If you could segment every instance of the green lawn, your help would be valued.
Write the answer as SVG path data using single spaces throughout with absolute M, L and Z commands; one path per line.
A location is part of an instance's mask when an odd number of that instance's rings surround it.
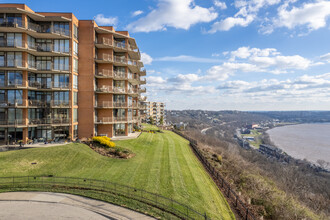
M 159 130 L 157 126 L 149 124 L 142 124 L 142 126 L 143 130 L 148 130 L 146 131 L 155 130 Z
M 133 158 L 128 160 L 106 158 L 96 153 L 85 145 L 79 144 L 71 144 L 63 146 L 44 148 L 40 148 L 0 153 L 0 176 L 41 175 L 49 175 L 79 177 L 108 180 L 144 189 L 148 191 L 155 192 L 182 202 L 199 211 L 205 212 L 213 219 L 235 219 L 225 199 L 199 162 L 193 154 L 186 140 L 168 130 L 163 133 L 158 133 L 154 134 L 142 133 L 140 137 L 132 140 L 116 141 L 117 145 L 131 150 L 137 155 Z M 31 165 L 32 162 L 37 162 L 37 165 Z

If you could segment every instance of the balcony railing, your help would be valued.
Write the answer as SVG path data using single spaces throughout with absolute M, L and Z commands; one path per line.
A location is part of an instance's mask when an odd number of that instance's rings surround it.
M 21 19 L 5 19 L 1 21 L 0 24 L 1 27 L 23 27 L 23 24 Z
M 25 61 L 21 59 L 16 59 L 12 60 L 7 60 L 7 62 L 4 62 L 2 59 L 0 62 L 0 67 L 12 67 L 21 68 L 25 66 Z
M 51 25 L 45 26 L 47 25 L 41 25 L 29 22 L 28 23 L 28 29 L 39 33 L 48 33 L 57 34 L 65 36 L 70 36 L 71 34 L 70 30 L 63 28 L 58 27 L 58 26 Z
M 114 46 L 118 48 L 125 49 L 126 49 L 126 43 L 124 42 L 116 41 L 115 39 L 114 44 Z
M 63 90 L 70 89 L 70 83 L 60 82 L 43 83 L 41 83 L 37 81 L 29 81 L 28 83 L 29 87 L 40 89 L 56 89 Z
M 147 97 L 146 96 L 142 96 L 138 99 L 141 101 L 147 101 Z
M 5 40 L 3 39 L 1 40 L 0 41 L 0 47 L 8 47 L 21 48 L 26 46 L 24 45 L 26 45 L 24 41 L 21 40 L 23 39 L 9 39 Z
M 70 104 L 68 100 L 52 100 L 48 101 L 40 100 L 30 100 L 32 99 L 28 100 L 28 106 L 31 107 L 38 107 L 43 108 L 47 107 L 60 108 L 70 108 Z
M 103 55 L 98 55 L 96 58 L 96 60 L 110 62 L 112 62 L 112 55 L 110 54 L 101 54 Z
M 146 84 L 146 79 L 140 79 L 139 82 L 141 85 Z
M 113 123 L 113 118 L 111 117 L 96 117 L 95 120 L 96 123 L 106 124 L 111 123 Z
M 127 103 L 125 102 L 117 102 L 107 101 L 103 101 L 101 102 L 97 102 L 95 106 L 95 107 L 102 108 L 123 108 L 127 107 Z
M 114 74 L 114 78 L 117 79 L 125 79 L 126 77 L 126 73 L 124 72 L 119 71 L 115 71 Z
M 9 80 L 5 81 L 0 80 L 0 87 L 8 87 L 21 88 L 26 86 L 24 85 L 25 83 L 23 85 L 23 80 L 21 79 L 17 79 L 13 80 Z
M 71 65 L 57 64 L 53 64 L 55 63 L 48 61 L 49 62 L 45 62 L 37 61 L 38 62 L 34 62 L 28 63 L 28 68 L 35 69 L 41 71 L 47 71 L 64 72 L 70 72 L 71 68 Z
M 140 72 L 140 76 L 146 76 L 146 69 L 141 69 Z
M 0 101 L 0 107 L 22 107 L 26 106 L 26 101 L 28 100 L 24 99 L 14 99 L 16 100 L 4 101 L 6 100 Z
M 108 38 L 98 38 L 97 42 L 98 44 L 102 44 L 108 46 L 113 46 L 113 42 L 112 39 Z
M 104 86 L 98 87 L 96 88 L 96 92 L 107 93 L 112 93 L 112 91 L 113 91 L 111 86 L 107 86 L 103 85 Z
M 14 119 L 12 120 L 0 120 L 0 125 L 3 126 L 26 126 L 26 120 L 24 119 Z
M 114 56 L 114 62 L 120 63 L 127 64 L 127 59 L 123 56 Z
M 41 125 L 45 124 L 49 125 L 56 124 L 70 124 L 70 119 L 68 118 L 44 118 L 42 119 L 29 119 L 28 122 L 29 125 Z
M 129 95 L 130 94 L 135 94 L 139 92 L 137 91 L 139 90 L 132 88 L 128 90 Z
M 65 54 L 71 54 L 71 48 L 63 48 L 56 45 L 52 43 L 46 44 L 37 43 L 33 44 L 28 43 L 28 48 L 34 50 L 35 50 L 39 52 L 49 52 Z
M 126 93 L 126 89 L 121 87 L 113 87 L 113 92 L 116 93 Z
M 102 69 L 104 70 L 99 71 L 95 71 L 96 75 L 97 76 L 107 78 L 112 78 L 113 76 L 113 72 L 110 70 Z
M 146 88 L 141 89 L 140 87 L 139 92 L 140 93 L 146 93 Z

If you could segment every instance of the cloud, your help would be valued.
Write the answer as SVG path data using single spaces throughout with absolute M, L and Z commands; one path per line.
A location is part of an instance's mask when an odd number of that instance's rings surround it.
M 299 27 L 306 26 L 309 31 L 316 30 L 326 26 L 327 19 L 330 15 L 330 1 L 319 0 L 313 3 L 305 3 L 300 7 L 292 7 L 290 10 L 289 8 L 291 0 L 286 2 L 278 9 L 278 16 L 273 20 L 273 24 L 268 28 L 267 33 L 271 33 L 274 28 L 285 27 L 289 29 L 293 29 Z
M 215 6 L 218 7 L 223 10 L 227 9 L 226 3 L 225 2 L 221 2 L 217 0 L 215 0 L 214 3 Z
M 237 0 L 233 3 L 236 9 L 237 7 L 238 11 L 234 16 L 231 16 L 221 20 L 214 23 L 209 31 L 209 33 L 214 33 L 218 31 L 228 31 L 234 27 L 237 26 L 246 27 L 254 21 L 257 17 L 258 13 L 261 8 L 265 8 L 279 3 L 282 0 L 245 0 L 247 1 L 241 0 Z
M 181 62 L 190 62 L 207 63 L 217 63 L 222 61 L 218 59 L 204 58 L 197 57 L 184 55 L 180 55 L 178 56 L 168 56 L 154 59 L 156 60 L 154 61 L 164 61 Z
M 224 53 L 225 56 L 229 56 L 228 61 L 224 62 L 220 65 L 216 65 L 207 70 L 206 75 L 201 79 L 206 80 L 214 80 L 223 81 L 234 75 L 238 72 L 248 73 L 249 72 L 263 72 L 275 74 L 288 73 L 289 70 L 303 70 L 307 69 L 312 66 L 320 64 L 298 55 L 286 56 L 283 55 L 274 48 L 265 48 L 265 49 L 245 47 L 241 47 L 236 50 Z
M 143 64 L 148 65 L 152 64 L 153 58 L 149 55 L 146 53 L 142 52 L 141 55 L 141 62 L 142 60 Z
M 136 10 L 138 11 L 134 11 L 132 14 L 132 18 L 133 17 L 140 15 L 144 13 L 142 10 Z
M 321 56 L 320 57 L 321 60 L 326 61 L 330 63 L 330 53 L 326 53 L 328 54 L 325 54 Z
M 229 96 L 233 95 L 235 96 L 244 95 L 244 97 L 263 97 L 268 99 L 273 98 L 279 100 L 283 100 L 287 98 L 292 99 L 302 99 L 320 97 L 329 97 L 330 87 L 330 73 L 323 74 L 314 76 L 308 75 L 304 75 L 296 78 L 292 80 L 290 79 L 284 80 L 270 79 L 266 79 L 259 81 L 248 82 L 244 81 L 228 81 L 221 84 L 217 89 Z
M 150 77 L 146 77 L 146 78 L 148 82 L 148 84 L 161 84 L 166 83 L 166 80 L 159 76 L 148 76 Z
M 127 27 L 127 29 L 132 32 L 142 32 L 161 31 L 166 30 L 167 27 L 172 27 L 177 29 L 181 29 L 188 30 L 192 25 L 203 22 L 208 22 L 212 21 L 217 18 L 218 14 L 214 10 L 213 8 L 204 8 L 199 6 L 194 3 L 194 0 L 159 0 L 158 4 L 156 9 L 154 9 L 144 17 L 141 18 L 131 23 Z
M 97 14 L 94 19 L 98 25 L 113 25 L 113 26 L 117 25 L 118 21 L 118 18 L 116 17 L 106 17 L 102 14 Z

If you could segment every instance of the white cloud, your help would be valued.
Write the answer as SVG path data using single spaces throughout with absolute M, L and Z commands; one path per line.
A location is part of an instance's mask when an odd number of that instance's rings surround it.
M 320 59 L 326 61 L 330 63 L 330 53 L 326 53 L 328 54 L 325 54 L 321 56 L 320 55 Z
M 227 31 L 236 26 L 246 27 L 247 26 L 253 22 L 257 17 L 258 13 L 261 8 L 264 8 L 280 3 L 281 0 L 237 0 L 234 2 L 234 6 L 238 9 L 238 12 L 233 16 L 231 16 L 221 20 L 214 23 L 209 31 L 209 33 L 214 33 L 218 31 Z
M 240 26 L 245 27 L 249 25 L 254 19 L 254 16 L 250 15 L 243 18 L 241 17 L 228 17 L 225 19 L 218 22 L 215 22 L 212 26 L 211 31 L 210 29 L 209 33 L 214 33 L 218 31 L 227 31 L 229 30 L 235 26 Z
M 330 15 L 330 1 L 323 0 L 319 0 L 313 3 L 305 3 L 300 7 L 293 7 L 289 10 L 290 1 L 283 4 L 278 10 L 278 15 L 276 19 L 274 19 L 272 27 L 270 27 L 267 33 L 271 33 L 274 28 L 281 27 L 285 27 L 289 29 L 292 29 L 296 27 L 303 26 L 307 26 L 308 30 L 311 31 L 316 30 L 320 28 L 325 27 L 327 19 Z
M 215 0 L 214 3 L 215 6 L 218 7 L 223 10 L 228 8 L 227 7 L 227 6 L 225 2 L 221 2 L 217 0 Z
M 132 14 L 133 17 L 140 15 L 144 13 L 142 10 L 137 10 L 136 12 L 135 10 Z
M 230 55 L 228 62 L 225 62 L 220 65 L 213 66 L 207 70 L 206 75 L 201 79 L 208 80 L 214 80 L 223 81 L 234 75 L 238 72 L 244 72 L 242 73 L 253 72 L 263 72 L 275 74 L 287 73 L 289 69 L 290 70 L 304 70 L 310 67 L 315 65 L 319 65 L 321 63 L 315 63 L 310 60 L 298 55 L 288 56 L 283 55 L 274 48 L 265 48 L 265 49 L 245 47 L 241 47 L 237 49 L 237 50 L 225 53 L 224 55 Z
M 143 64 L 148 65 L 152 64 L 153 58 L 149 55 L 146 53 L 142 52 L 141 55 L 141 62 L 142 60 Z
M 148 84 L 161 84 L 166 83 L 166 80 L 159 76 L 148 76 L 150 77 L 146 77 Z
M 218 14 L 214 10 L 213 8 L 204 8 L 199 6 L 194 3 L 194 0 L 159 0 L 158 4 L 156 9 L 153 9 L 150 13 L 127 26 L 127 29 L 132 32 L 144 32 L 159 31 L 166 30 L 167 27 L 172 27 L 174 28 L 188 30 L 192 25 L 203 22 L 209 22 L 217 18 Z
M 116 17 L 106 17 L 102 14 L 97 14 L 94 19 L 98 25 L 113 25 L 113 26 L 117 25 L 118 21 L 118 18 Z
M 216 63 L 221 62 L 221 60 L 208 58 L 203 58 L 191 56 L 184 55 L 181 55 L 177 56 L 168 56 L 154 59 L 156 60 L 154 61 L 165 61 L 182 62 L 190 62 L 207 63 Z
M 265 99 L 269 99 L 281 101 L 281 102 L 285 99 L 299 99 L 304 100 L 308 99 L 312 100 L 316 97 L 329 97 L 330 91 L 330 73 L 323 74 L 314 76 L 306 75 L 301 76 L 294 79 L 280 80 L 274 79 L 266 79 L 259 81 L 248 82 L 244 81 L 228 81 L 221 84 L 217 89 L 229 96 L 238 96 L 243 95 L 247 98 L 252 98 L 261 97 Z

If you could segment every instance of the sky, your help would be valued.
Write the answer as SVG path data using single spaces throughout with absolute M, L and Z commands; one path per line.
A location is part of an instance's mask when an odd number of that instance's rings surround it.
M 23 1 L 34 11 L 73 12 L 78 19 L 95 19 L 99 25 L 112 25 L 117 30 L 128 30 L 137 41 L 147 73 L 147 100 L 165 102 L 167 109 L 239 110 L 330 110 L 330 1 L 324 0 L 171 0 L 95 0 L 91 1 L 65 0 L 48 1 L 42 0 Z M 17 4 L 18 0 L 5 2 Z

